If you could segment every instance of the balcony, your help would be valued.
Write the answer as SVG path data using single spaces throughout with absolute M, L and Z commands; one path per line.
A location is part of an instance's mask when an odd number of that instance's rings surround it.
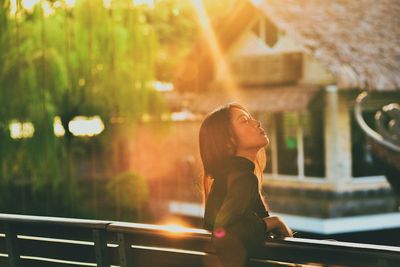
M 105 221 L 4 214 L 0 214 L 0 266 L 58 267 L 77 266 L 125 266 L 159 266 L 222 267 L 217 258 L 210 242 L 210 233 L 202 229 L 160 225 Z M 358 266 L 362 267 L 377 266 L 393 267 L 400 266 L 400 247 L 343 242 L 328 240 L 321 240 L 294 238 L 275 239 L 271 237 L 266 239 L 264 245 L 257 250 L 254 257 L 250 259 L 250 266 L 299 266 L 296 264 L 306 264 L 306 266 Z

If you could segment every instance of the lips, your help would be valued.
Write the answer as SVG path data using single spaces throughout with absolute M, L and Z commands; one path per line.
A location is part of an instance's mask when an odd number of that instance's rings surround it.
M 261 134 L 265 135 L 265 131 L 263 130 L 261 130 L 260 133 Z

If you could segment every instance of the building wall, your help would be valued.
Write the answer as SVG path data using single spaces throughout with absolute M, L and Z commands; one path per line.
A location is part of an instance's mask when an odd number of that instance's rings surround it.
M 324 122 L 325 136 L 325 155 L 326 177 L 329 182 L 335 184 L 338 190 L 346 184 L 351 178 L 351 149 L 350 126 L 347 103 L 340 97 L 336 86 L 330 86 L 326 88 L 325 101 L 325 118 Z
M 333 75 L 313 57 L 307 54 L 306 50 L 283 31 L 278 29 L 278 38 L 276 43 L 272 47 L 266 44 L 261 36 L 252 31 L 252 27 L 257 23 L 259 23 L 260 18 L 255 18 L 253 22 L 241 35 L 235 43 L 231 45 L 230 49 L 227 51 L 223 51 L 225 56 L 220 59 L 228 62 L 232 59 L 243 56 L 277 54 L 291 52 L 303 52 L 303 59 L 301 67 L 303 73 L 302 77 L 298 82 L 303 83 L 327 85 L 336 83 Z M 220 62 L 215 65 L 217 66 L 215 78 L 216 81 L 223 81 L 227 78 L 225 66 Z

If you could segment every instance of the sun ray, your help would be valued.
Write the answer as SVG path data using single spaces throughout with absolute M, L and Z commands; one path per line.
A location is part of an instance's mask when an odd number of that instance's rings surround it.
M 212 58 L 217 70 L 217 67 L 221 68 L 221 73 L 224 78 L 223 83 L 223 88 L 226 92 L 230 98 L 241 99 L 240 95 L 240 91 L 237 83 L 223 52 L 217 38 L 216 34 L 210 21 L 210 19 L 204 6 L 202 0 L 192 0 L 192 4 L 197 15 L 199 24 L 206 41 L 207 46 L 208 46 L 211 53 Z

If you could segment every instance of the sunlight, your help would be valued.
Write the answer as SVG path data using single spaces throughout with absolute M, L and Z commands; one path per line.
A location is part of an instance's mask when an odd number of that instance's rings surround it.
M 69 8 L 73 8 L 75 6 L 76 0 L 65 0 L 65 5 Z
M 144 5 L 150 8 L 154 8 L 154 0 L 132 0 L 133 5 Z
M 263 0 L 252 0 L 250 1 L 254 4 L 253 5 L 257 6 L 261 6 L 263 2 Z
M 81 87 L 83 87 L 86 83 L 85 79 L 84 78 L 80 78 L 78 81 L 78 85 Z
M 53 3 L 53 7 L 56 9 L 63 7 L 62 6 L 62 5 L 61 1 L 56 1 Z
M 180 233 L 185 231 L 187 229 L 184 226 L 176 224 L 170 224 L 166 225 L 163 225 L 163 228 L 168 231 L 176 233 Z
M 161 119 L 162 121 L 166 121 L 170 120 L 170 114 L 165 112 L 161 114 Z
M 125 225 L 129 227 L 133 227 L 146 230 L 157 230 L 166 231 L 173 234 L 178 233 L 206 234 L 210 232 L 206 230 L 198 228 L 191 228 L 191 226 L 187 226 L 187 224 L 183 221 L 176 218 L 164 220 L 160 223 L 160 222 L 156 224 L 136 223 L 121 223 L 119 224 Z
M 151 115 L 148 113 L 144 113 L 141 118 L 143 122 L 150 122 L 152 119 Z
M 99 116 L 88 117 L 82 116 L 76 116 L 74 119 L 69 122 L 68 126 L 71 133 L 75 136 L 93 136 L 98 135 L 103 131 L 105 127 L 103 122 Z
M 55 11 L 50 5 L 47 1 L 43 1 L 45 2 L 42 2 L 42 8 L 44 16 L 47 17 L 54 14 L 55 12 Z
M 172 112 L 171 116 L 171 120 L 174 121 L 183 121 L 194 120 L 199 119 L 199 116 L 197 116 L 191 112 L 187 110 L 181 110 L 183 111 L 176 112 Z
M 17 12 L 17 0 L 10 0 L 10 14 L 11 16 L 15 16 Z
M 182 253 L 196 255 L 204 256 L 207 255 L 206 253 L 197 251 L 183 249 L 167 248 L 163 247 L 147 246 L 131 245 L 132 248 L 145 249 L 153 251 L 157 251 L 167 252 L 165 251 L 176 253 Z
M 103 0 L 103 6 L 107 9 L 111 8 L 111 0 Z
M 187 216 L 198 217 L 203 216 L 204 212 L 204 207 L 203 207 L 199 204 L 195 203 L 176 201 L 170 201 L 169 204 L 169 211 L 171 214 L 175 214 Z
M 200 26 L 207 42 L 208 47 L 210 48 L 215 65 L 221 68 L 222 74 L 221 76 L 226 78 L 223 82 L 227 85 L 223 88 L 226 89 L 227 87 L 229 95 L 240 99 L 240 93 L 237 85 L 228 64 L 227 63 L 222 51 L 217 40 L 217 38 L 210 21 L 209 17 L 201 0 L 192 0 L 192 3 L 197 15 Z
M 193 228 L 191 228 L 183 221 L 176 218 L 172 218 L 174 219 L 169 219 L 160 225 L 158 225 L 159 229 L 165 230 L 172 233 L 176 234 L 189 233 L 193 232 Z
M 33 135 L 35 130 L 33 124 L 30 122 L 23 122 L 23 123 L 13 120 L 9 125 L 10 134 L 12 139 L 18 139 L 27 138 L 31 138 Z
M 32 8 L 42 0 L 22 0 L 21 3 L 22 7 L 26 10 L 30 11 L 34 9 Z
M 164 92 L 169 91 L 173 91 L 174 86 L 173 85 L 172 83 L 158 81 L 154 81 L 156 82 L 153 82 L 153 86 L 157 91 Z
M 61 119 L 59 116 L 56 116 L 54 119 L 53 127 L 54 133 L 57 137 L 61 137 L 65 135 L 65 130 L 62 124 Z

